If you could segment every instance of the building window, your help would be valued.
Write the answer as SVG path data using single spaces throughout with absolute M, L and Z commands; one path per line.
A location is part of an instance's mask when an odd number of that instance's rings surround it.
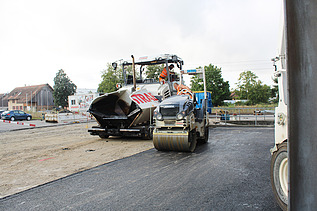
M 76 100 L 71 100 L 71 105 L 75 105 L 76 104 Z
M 15 110 L 15 106 L 13 106 L 13 110 Z

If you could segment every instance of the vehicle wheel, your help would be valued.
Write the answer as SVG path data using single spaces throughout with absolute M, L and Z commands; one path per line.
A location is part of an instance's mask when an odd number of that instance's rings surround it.
M 106 139 L 110 136 L 109 135 L 105 135 L 99 134 L 99 137 L 102 139 Z
M 145 140 L 152 140 L 153 138 L 153 129 L 149 129 L 146 133 L 142 133 L 141 138 Z
M 26 119 L 28 120 L 26 121 L 30 121 L 32 119 L 29 115 Z
M 271 182 L 275 198 L 282 210 L 287 210 L 288 198 L 288 161 L 287 146 L 287 142 L 284 142 L 278 146 L 278 150 L 277 151 L 273 153 L 271 161 Z
M 189 151 L 192 152 L 195 150 L 197 144 L 197 140 L 196 131 L 194 130 L 190 132 L 188 136 Z
M 15 117 L 12 116 L 10 119 L 11 121 L 15 121 Z
M 209 127 L 205 127 L 204 137 L 200 139 L 199 138 L 199 142 L 204 144 L 208 142 L 209 134 Z

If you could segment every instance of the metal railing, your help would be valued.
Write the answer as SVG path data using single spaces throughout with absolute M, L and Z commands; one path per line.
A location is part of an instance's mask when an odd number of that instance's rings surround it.
M 221 122 L 227 125 L 227 123 L 243 124 L 247 124 L 251 125 L 252 124 L 256 125 L 263 124 L 273 124 L 274 122 L 275 107 L 215 107 L 217 108 L 212 108 L 212 112 L 213 113 L 209 114 L 209 119 L 210 119 L 216 122 Z

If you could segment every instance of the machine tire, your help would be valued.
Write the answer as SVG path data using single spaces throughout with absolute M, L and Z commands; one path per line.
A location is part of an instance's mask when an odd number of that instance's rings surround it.
M 188 137 L 189 147 L 189 152 L 194 152 L 195 148 L 196 150 L 197 141 L 197 137 L 196 132 L 197 131 L 193 130 L 189 133 Z
M 101 139 L 105 139 L 109 138 L 109 135 L 105 135 L 99 134 L 99 136 Z
M 16 120 L 15 117 L 12 116 L 10 119 L 11 121 L 15 121 Z
M 208 142 L 209 134 L 209 127 L 205 127 L 204 137 L 200 139 L 199 138 L 199 142 L 204 144 Z
M 141 138 L 145 140 L 152 140 L 153 138 L 153 129 L 151 128 L 150 127 L 146 133 L 142 133 Z
M 271 161 L 271 167 L 270 171 L 271 181 L 272 186 L 274 195 L 278 203 L 282 210 L 287 210 L 288 198 L 288 161 L 287 146 L 287 142 L 284 142 L 278 146 L 278 150 L 277 151 L 273 153 Z
M 30 121 L 32 119 L 29 115 L 26 119 L 28 121 Z

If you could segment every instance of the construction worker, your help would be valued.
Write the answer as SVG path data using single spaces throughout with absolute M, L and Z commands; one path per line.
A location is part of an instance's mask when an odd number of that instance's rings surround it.
M 167 76 L 167 71 L 165 66 L 163 70 L 159 76 L 159 82 L 163 81 L 164 83 L 164 80 Z M 170 65 L 169 66 L 169 71 L 171 71 L 174 67 L 174 65 L 172 64 Z M 170 74 L 174 74 L 176 73 L 170 72 Z
M 177 91 L 177 95 L 189 95 L 192 100 L 193 96 L 193 95 L 189 87 L 186 86 L 181 84 L 179 85 L 178 83 L 174 83 L 174 87 Z

